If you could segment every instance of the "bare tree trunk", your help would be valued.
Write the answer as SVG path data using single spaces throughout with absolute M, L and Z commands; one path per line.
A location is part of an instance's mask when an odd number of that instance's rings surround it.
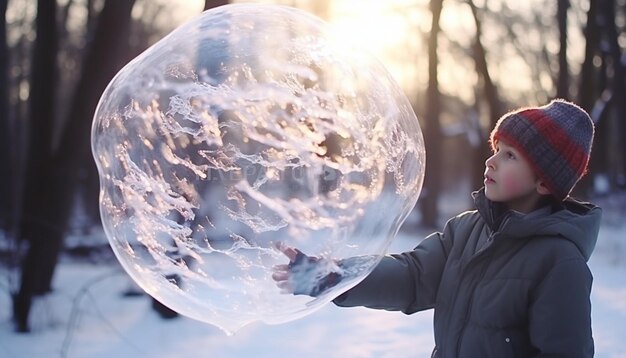
M 96 0 L 87 0 L 86 3 L 87 15 L 86 28 L 86 32 L 85 32 L 88 37 L 92 34 L 96 24 L 97 23 L 98 11 L 96 11 L 95 4 Z
M 440 122 L 441 100 L 441 96 L 438 85 L 438 57 L 437 53 L 438 45 L 438 37 L 440 30 L 440 26 L 439 22 L 443 4 L 443 0 L 433 0 L 429 3 L 432 15 L 431 30 L 428 44 L 429 62 L 428 68 L 429 74 L 428 86 L 426 96 L 426 107 L 424 138 L 427 158 L 424 185 L 421 199 L 422 225 L 429 227 L 436 227 L 438 223 L 438 202 L 441 186 L 441 162 L 442 134 Z
M 204 10 L 209 10 L 209 9 L 224 5 L 229 4 L 229 1 L 227 0 L 205 0 Z
M 579 93 L 579 102 L 581 106 L 593 114 L 596 130 L 594 140 L 594 148 L 591 155 L 589 175 L 583 178 L 576 188 L 576 195 L 585 197 L 591 191 L 594 177 L 600 174 L 606 175 L 610 185 L 624 185 L 624 180 L 626 164 L 625 146 L 626 130 L 626 123 L 624 119 L 626 115 L 626 70 L 621 49 L 618 40 L 618 31 L 616 21 L 616 4 L 614 0 L 607 0 L 601 1 L 591 0 L 585 32 L 587 42 L 584 61 L 581 72 L 581 81 Z M 622 146 L 622 150 L 615 150 L 615 146 Z M 600 66 L 593 64 L 600 59 Z
M 0 0 L 0 13 L 2 17 L 2 22 L 0 25 L 0 230 L 11 231 L 13 220 L 14 199 L 13 190 L 14 175 L 10 172 L 14 172 L 13 163 L 12 148 L 16 146 L 12 141 L 11 131 L 9 108 L 9 96 L 8 92 L 9 84 L 8 78 L 9 60 L 9 51 L 7 43 L 6 30 L 6 13 L 8 0 Z
M 51 193 L 48 181 L 50 173 L 56 169 L 51 164 L 52 136 L 54 125 L 54 92 L 56 81 L 57 32 L 56 27 L 56 2 L 47 0 L 39 0 L 37 4 L 36 33 L 32 64 L 32 71 L 30 87 L 28 153 L 20 229 L 19 236 L 29 241 L 30 245 L 22 263 L 20 289 L 14 299 L 14 319 L 17 331 L 28 331 L 28 317 L 32 296 L 48 292 L 50 287 L 45 277 L 48 269 L 56 263 L 56 258 L 61 244 L 48 236 L 49 231 L 54 231 L 55 222 L 47 215 L 50 204 L 47 200 Z
M 12 128 L 13 140 L 16 145 L 12 148 L 14 157 L 14 181 L 15 189 L 12 193 L 15 199 L 14 204 L 13 218 L 14 240 L 21 240 L 18 233 L 23 209 L 24 181 L 24 175 L 27 164 L 27 132 L 28 98 L 24 99 L 19 94 L 19 90 L 20 84 L 27 81 L 31 57 L 28 50 L 30 41 L 27 34 L 23 33 L 15 44 L 11 49 L 10 65 L 17 73 L 9 77 L 10 83 L 8 89 L 15 93 L 14 103 L 11 103 L 9 108 Z M 25 26 L 31 27 L 31 24 L 25 25 L 27 21 L 24 15 L 20 20 L 12 25 L 19 29 Z M 19 257 L 15 257 L 15 261 L 20 261 Z
M 63 30 L 59 33 L 59 37 L 61 38 L 67 36 L 68 31 L 67 30 L 67 24 L 70 10 L 73 4 L 73 0 L 68 0 L 66 4 L 63 8 L 61 12 L 61 16 L 59 20 L 59 28 Z
M 597 73 L 593 62 L 597 52 L 600 38 L 600 27 L 598 23 L 598 0 L 590 0 L 587 15 L 587 20 L 584 32 L 586 44 L 585 47 L 585 57 L 581 68 L 580 83 L 578 93 L 578 104 L 590 114 L 593 108 L 594 102 L 598 96 L 599 92 L 596 79 Z M 599 161 L 603 159 L 605 155 L 601 155 L 602 147 L 605 142 L 601 140 L 604 131 L 600 123 L 596 123 L 596 131 L 589 167 L 589 173 L 575 186 L 574 193 L 578 196 L 585 196 L 592 188 L 593 182 L 593 178 L 603 165 Z
M 28 231 L 32 243 L 24 262 L 22 274 L 22 285 L 18 296 L 23 300 L 17 300 L 21 313 L 17 329 L 26 330 L 31 296 L 50 290 L 50 285 L 73 203 L 74 189 L 78 181 L 77 174 L 80 168 L 89 165 L 94 165 L 92 160 L 86 163 L 84 153 L 89 153 L 91 119 L 98 100 L 105 87 L 121 65 L 121 55 L 129 46 L 119 39 L 127 39 L 131 19 L 130 14 L 135 0 L 107 0 L 99 17 L 91 45 L 88 49 L 83 63 L 81 76 L 77 85 L 69 117 L 62 133 L 58 150 L 49 159 L 45 182 L 41 183 L 44 190 L 36 199 L 39 224 Z M 55 14 L 54 9 L 48 9 L 41 14 Z M 29 284 L 31 276 L 36 278 L 36 285 Z M 54 3 L 47 0 L 40 0 L 40 3 Z
M 73 0 L 67 0 L 67 3 L 59 11 L 60 16 L 58 28 L 59 32 L 59 68 L 65 68 L 67 60 L 77 62 L 73 67 L 76 71 L 66 72 L 61 72 L 59 80 L 59 87 L 64 89 L 56 100 L 61 109 L 58 113 L 58 118 L 67 120 L 68 116 L 68 111 L 71 107 L 74 93 L 74 87 L 77 83 L 81 73 L 80 62 L 84 47 L 79 48 L 69 39 L 72 31 L 69 27 L 68 20 L 73 7 L 79 7 L 87 12 L 87 20 L 85 24 L 83 35 L 87 47 L 92 43 L 97 16 L 97 12 L 94 6 L 93 0 L 89 0 L 86 4 L 78 3 Z M 88 188 L 98 188 L 98 176 L 96 168 L 88 165 L 80 172 L 81 181 L 76 186 L 76 199 L 80 200 L 86 219 L 82 224 L 83 233 L 87 233 L 88 229 L 99 223 L 98 192 Z M 82 163 L 88 163 L 92 160 L 90 150 L 83 153 Z M 59 125 L 64 127 L 64 121 Z
M 581 74 L 580 87 L 578 93 L 578 103 L 581 107 L 590 112 L 593 106 L 594 100 L 597 95 L 594 66 L 593 62 L 599 42 L 600 36 L 600 28 L 598 24 L 597 14 L 598 0 L 590 0 L 586 26 L 584 30 L 586 43 L 585 48 L 585 58 L 581 70 Z
M 136 0 L 107 0 L 99 16 L 94 29 L 92 41 L 83 60 L 81 75 L 77 83 L 67 121 L 61 136 L 59 148 L 55 156 L 54 161 L 59 170 L 55 180 L 57 191 L 65 204 L 59 212 L 59 222 L 65 232 L 75 193 L 74 189 L 82 178 L 87 192 L 86 196 L 96 201 L 98 191 L 97 180 L 89 180 L 90 175 L 97 175 L 91 154 L 90 145 L 90 136 L 91 120 L 99 99 L 106 86 L 116 73 L 128 59 L 128 44 L 119 39 L 128 39 L 131 19 L 131 12 Z M 91 206 L 88 202 L 86 207 L 90 212 Z
M 497 88 L 492 79 L 490 74 L 486 57 L 486 51 L 482 43 L 482 25 L 479 17 L 478 10 L 473 0 L 469 0 L 468 3 L 472 11 L 476 29 L 476 36 L 474 44 L 474 58 L 477 72 L 482 81 L 483 92 L 488 105 L 490 122 L 489 125 L 489 130 L 494 127 L 497 121 L 502 114 L 502 107 Z M 483 128 L 479 124 L 477 131 L 479 134 L 480 140 L 474 156 L 474 164 L 472 167 L 472 188 L 475 190 L 483 186 L 484 166 L 485 161 L 489 156 L 491 151 L 487 136 Z
M 611 60 L 612 67 L 612 74 L 610 90 L 612 92 L 610 108 L 613 113 L 609 118 L 617 123 L 612 123 L 611 128 L 615 130 L 618 134 L 619 140 L 612 142 L 613 145 L 621 145 L 622 149 L 614 152 L 617 157 L 615 162 L 621 163 L 612 167 L 612 181 L 614 185 L 624 185 L 623 179 L 619 178 L 626 176 L 624 172 L 626 169 L 626 102 L 626 64 L 620 48 L 618 37 L 619 33 L 616 22 L 616 5 L 615 0 L 605 0 L 603 3 L 603 12 L 606 22 L 605 27 L 609 49 L 609 56 Z
M 559 98 L 569 99 L 569 69 L 567 57 L 567 13 L 570 6 L 569 0 L 557 0 L 557 19 L 559 30 L 559 39 L 560 47 L 558 56 L 559 70 L 557 82 L 557 87 L 556 96 Z

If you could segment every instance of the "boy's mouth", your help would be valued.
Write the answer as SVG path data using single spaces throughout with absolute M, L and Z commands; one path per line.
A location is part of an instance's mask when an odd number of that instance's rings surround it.
M 494 181 L 489 175 L 485 174 L 484 176 L 485 180 L 484 178 L 484 184 L 488 184 L 495 183 L 495 179 Z

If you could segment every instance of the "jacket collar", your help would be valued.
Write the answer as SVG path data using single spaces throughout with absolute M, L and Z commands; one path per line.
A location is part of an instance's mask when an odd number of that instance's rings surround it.
M 490 201 L 485 195 L 483 187 L 472 194 L 477 211 L 492 231 L 500 232 L 511 238 L 557 236 L 570 240 L 578 247 L 584 257 L 588 260 L 596 244 L 601 218 L 601 209 L 593 204 L 580 202 L 570 198 L 562 202 L 550 201 L 546 205 L 547 212 L 536 215 L 527 215 L 509 210 L 502 204 Z
M 488 226 L 493 231 L 497 231 L 506 217 L 510 214 L 508 209 L 503 204 L 494 202 L 488 199 L 485 194 L 485 190 L 484 187 L 479 190 L 472 193 L 472 197 L 476 208 L 479 213 Z

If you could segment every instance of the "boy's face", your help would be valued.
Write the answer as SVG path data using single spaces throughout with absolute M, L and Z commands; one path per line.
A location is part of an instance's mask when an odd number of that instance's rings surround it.
M 529 212 L 533 210 L 541 195 L 549 193 L 540 180 L 535 175 L 530 165 L 520 152 L 505 142 L 500 140 L 496 146 L 496 151 L 485 163 L 486 168 L 485 173 L 485 195 L 492 201 L 505 203 L 511 209 L 523 212 Z

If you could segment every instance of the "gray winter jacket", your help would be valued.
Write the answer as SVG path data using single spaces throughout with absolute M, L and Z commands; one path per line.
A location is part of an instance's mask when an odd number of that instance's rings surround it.
M 592 276 L 586 263 L 594 249 L 600 224 L 601 209 L 592 205 L 569 200 L 539 216 L 527 215 L 502 210 L 500 216 L 497 205 L 489 201 L 482 190 L 473 194 L 477 210 L 464 213 L 448 221 L 443 232 L 430 235 L 412 251 L 384 257 L 368 278 L 333 301 L 340 306 L 364 306 L 377 309 L 398 310 L 408 314 L 434 307 L 435 357 L 592 357 L 594 352 L 590 315 L 591 311 L 590 296 Z

